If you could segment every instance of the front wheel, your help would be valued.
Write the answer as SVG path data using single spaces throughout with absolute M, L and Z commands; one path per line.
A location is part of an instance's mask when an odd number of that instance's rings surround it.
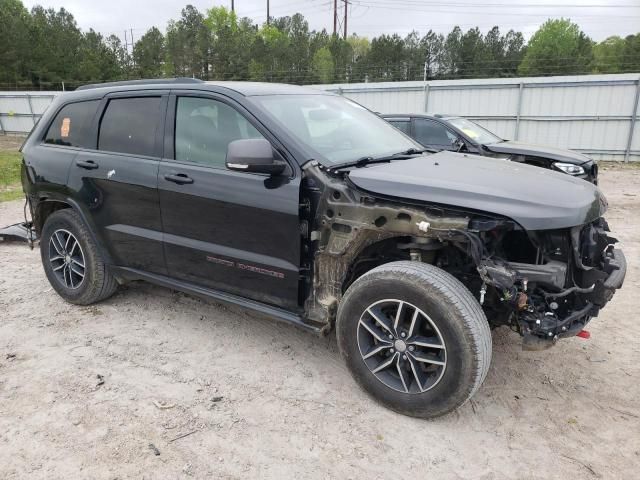
M 416 417 L 431 418 L 445 414 L 461 406 L 477 391 L 486 376 L 491 360 L 491 334 L 487 320 L 478 302 L 463 284 L 446 272 L 432 265 L 415 262 L 393 262 L 373 269 L 359 278 L 349 287 L 339 306 L 337 320 L 337 334 L 339 349 L 355 379 L 374 399 L 397 412 Z

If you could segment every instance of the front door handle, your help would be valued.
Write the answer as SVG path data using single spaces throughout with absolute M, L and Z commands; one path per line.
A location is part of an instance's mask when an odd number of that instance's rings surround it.
M 182 185 L 183 184 L 191 184 L 195 181 L 194 180 L 185 174 L 181 173 L 177 173 L 179 174 L 170 174 L 164 175 L 164 179 L 171 182 Z
M 90 170 L 99 168 L 99 165 L 93 161 L 89 160 L 85 161 L 81 160 L 76 161 L 76 163 L 78 167 Z

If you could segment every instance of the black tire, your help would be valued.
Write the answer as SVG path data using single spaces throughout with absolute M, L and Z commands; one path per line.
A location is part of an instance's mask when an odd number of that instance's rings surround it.
M 478 389 L 484 380 L 490 365 L 492 348 L 489 324 L 479 303 L 465 286 L 450 274 L 432 265 L 416 262 L 402 261 L 383 265 L 368 272 L 356 280 L 347 290 L 338 308 L 336 329 L 339 349 L 355 379 L 367 393 L 380 403 L 397 412 L 414 417 L 431 418 L 446 414 L 463 405 Z M 394 347 L 401 334 L 395 335 L 381 327 L 389 321 L 396 321 L 382 310 L 397 300 L 405 318 L 413 318 L 413 313 L 419 308 L 421 320 L 434 339 L 440 336 L 443 343 L 428 356 L 419 352 L 423 347 L 413 346 L 408 338 L 418 338 L 411 334 L 393 350 L 371 335 L 371 325 L 377 328 L 376 335 L 386 334 Z M 374 368 L 369 366 L 375 361 L 385 363 L 391 351 L 398 365 L 389 368 L 384 381 L 373 373 L 381 364 Z M 368 338 L 374 339 L 368 354 L 383 347 L 384 351 L 365 361 L 366 352 L 361 351 L 361 345 Z M 417 354 L 422 358 L 441 359 L 445 365 L 416 362 Z M 414 373 L 416 365 L 428 373 Z M 398 331 L 403 330 L 401 323 L 407 320 L 398 320 Z M 421 376 L 430 380 L 420 386 Z M 392 386 L 392 380 L 403 388 Z M 382 323 L 375 320 L 384 316 Z M 394 380 L 394 369 L 398 379 Z M 403 336 L 408 334 L 404 328 Z
M 68 302 L 80 305 L 87 305 L 101 301 L 111 296 L 117 289 L 118 285 L 116 280 L 110 272 L 86 225 L 75 211 L 69 208 L 56 211 L 47 218 L 43 227 L 40 243 L 40 248 L 42 263 L 48 280 L 57 293 Z M 72 253 L 80 260 L 76 261 L 77 267 L 71 264 L 71 257 L 65 251 L 63 256 L 57 251 L 68 237 L 69 232 L 72 236 L 70 242 L 76 241 L 78 245 Z M 74 273 L 72 279 L 71 272 L 72 266 L 78 271 L 82 270 L 84 276 Z M 62 265 L 68 263 L 64 258 L 69 258 L 69 269 Z M 81 270 L 79 261 L 85 266 Z M 63 237 L 62 242 L 58 241 L 59 236 Z M 64 272 L 61 277 L 60 268 Z M 55 233 L 56 238 L 51 240 Z

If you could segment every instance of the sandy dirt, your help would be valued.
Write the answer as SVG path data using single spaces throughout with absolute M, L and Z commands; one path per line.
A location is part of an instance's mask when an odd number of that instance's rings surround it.
M 163 288 L 141 283 L 130 284 L 106 302 L 86 308 L 69 305 L 56 295 L 45 278 L 38 253 L 21 244 L 0 244 L 0 478 L 101 478 L 341 478 L 458 478 L 462 479 L 541 478 L 637 478 L 640 461 L 640 263 L 640 169 L 605 168 L 601 184 L 612 206 L 607 219 L 622 241 L 630 266 L 626 283 L 607 308 L 590 324 L 591 340 L 567 339 L 546 352 L 522 352 L 519 337 L 504 328 L 493 332 L 494 354 L 489 376 L 473 400 L 454 413 L 431 422 L 400 416 L 376 404 L 357 387 L 338 355 L 334 336 L 321 338 L 237 309 L 195 299 Z M 22 202 L 0 203 L 0 226 L 21 220 Z
M 18 149 L 22 144 L 27 136 L 7 135 L 0 135 L 0 151 L 14 151 Z

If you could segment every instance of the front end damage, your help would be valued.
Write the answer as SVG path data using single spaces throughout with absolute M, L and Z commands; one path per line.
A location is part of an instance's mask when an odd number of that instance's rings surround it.
M 626 262 L 603 218 L 568 229 L 526 231 L 511 219 L 452 207 L 432 206 L 370 194 L 354 186 L 344 172 L 332 171 L 316 162 L 310 162 L 305 168 L 301 208 L 303 247 L 303 301 L 306 319 L 328 331 L 332 326 L 340 299 L 350 284 L 363 273 L 382 264 L 398 260 L 410 260 L 431 263 L 449 272 L 469 288 L 483 307 L 492 327 L 508 326 L 523 336 L 523 348 L 540 349 L 551 347 L 559 338 L 577 335 L 622 285 L 626 271 Z
M 500 235 L 493 230 L 472 232 L 485 242 L 491 244 L 503 255 L 483 256 L 476 266 L 483 283 L 481 289 L 487 289 L 487 297 L 482 302 L 493 324 L 506 324 L 523 335 L 524 348 L 534 350 L 548 348 L 559 338 L 574 336 L 582 331 L 591 318 L 595 317 L 622 285 L 626 274 L 626 261 L 623 252 L 614 246 L 617 240 L 611 236 L 605 220 L 601 218 L 586 225 L 563 230 L 527 232 L 527 238 L 521 237 L 522 250 L 531 252 L 528 258 L 509 261 L 510 255 L 506 243 L 508 234 Z M 487 242 L 487 237 L 493 235 L 495 240 Z

